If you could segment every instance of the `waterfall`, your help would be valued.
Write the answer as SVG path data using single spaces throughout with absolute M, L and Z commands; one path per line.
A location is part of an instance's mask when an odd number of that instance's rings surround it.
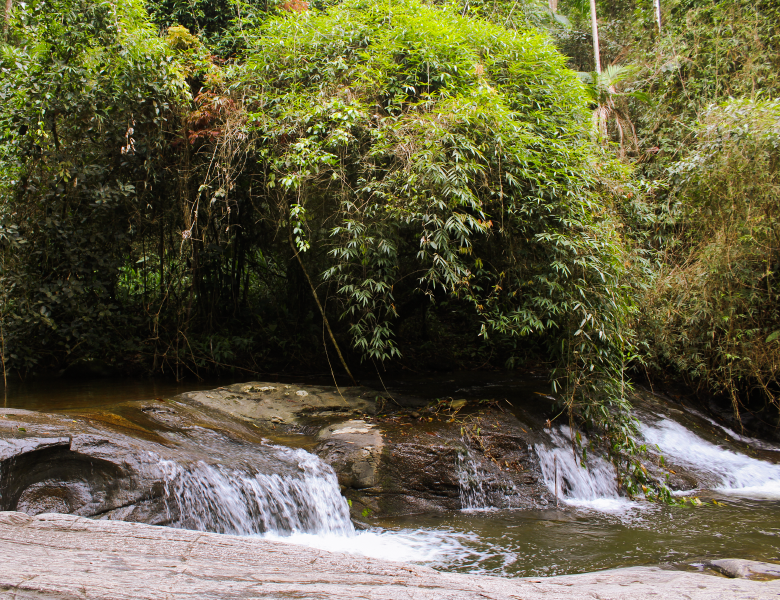
M 568 426 L 561 426 L 549 432 L 551 444 L 537 444 L 536 449 L 546 486 L 556 497 L 567 504 L 592 508 L 604 511 L 623 511 L 628 505 L 628 501 L 620 497 L 618 493 L 615 469 L 611 463 L 599 456 L 589 456 L 584 467 L 581 463 L 582 456 L 575 455 L 571 441 L 572 432 Z M 587 446 L 587 439 L 582 435 L 582 445 Z
M 776 451 L 779 449 L 776 445 L 754 438 L 742 435 L 737 433 L 731 429 L 722 425 L 713 419 L 693 409 L 687 408 L 688 412 L 700 418 L 705 420 L 725 433 L 735 441 L 741 442 L 754 448 L 768 450 Z
M 722 493 L 765 499 L 780 499 L 780 466 L 708 442 L 681 424 L 670 419 L 653 416 L 651 422 L 647 419 L 640 423 L 640 431 L 650 450 L 657 448 L 666 460 L 690 470 L 697 478 L 699 487 Z M 613 465 L 602 457 L 590 455 L 584 468 L 580 457 L 573 452 L 571 441 L 572 432 L 568 427 L 562 426 L 550 431 L 550 443 L 536 445 L 545 483 L 549 490 L 564 503 L 606 511 L 623 510 L 630 504 L 618 494 L 616 475 Z M 583 436 L 582 447 L 588 444 Z
M 261 473 L 246 464 L 236 467 L 208 464 L 202 460 L 186 466 L 170 460 L 159 460 L 158 465 L 164 480 L 165 499 L 173 526 L 190 529 L 240 535 L 306 533 L 354 535 L 346 500 L 341 496 L 336 476 L 332 469 L 317 457 L 303 450 L 276 447 L 277 457 L 281 465 L 289 468 L 283 473 Z
M 703 439 L 677 422 L 667 419 L 661 419 L 654 423 L 641 423 L 641 433 L 651 447 L 656 445 L 665 459 L 690 469 L 699 476 L 699 487 L 711 489 L 718 492 L 767 499 L 780 499 L 780 466 L 720 447 Z
M 485 476 L 480 470 L 477 462 L 468 450 L 465 454 L 459 455 L 457 469 L 461 506 L 462 510 L 478 510 L 491 508 L 485 486 Z

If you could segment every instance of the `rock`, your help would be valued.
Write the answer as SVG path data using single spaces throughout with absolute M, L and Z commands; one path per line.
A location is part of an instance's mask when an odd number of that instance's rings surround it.
M 260 423 L 264 422 L 289 425 L 295 428 L 306 428 L 314 420 L 331 420 L 350 418 L 375 412 L 377 392 L 363 387 L 351 387 L 339 388 L 324 386 L 303 386 L 253 382 L 245 384 L 238 384 L 214 390 L 184 393 L 180 398 L 188 402 L 197 402 L 207 407 L 224 412 L 234 417 Z
M 116 431 L 108 432 L 101 426 L 59 415 L 47 415 L 22 410 L 6 409 L 1 412 L 0 427 L 0 510 L 18 510 L 33 514 L 48 512 L 62 512 L 93 517 L 126 507 L 133 506 L 139 519 L 157 521 L 151 514 L 160 513 L 159 501 L 162 490 L 154 488 L 158 482 L 151 474 L 155 462 L 146 451 L 164 447 L 152 440 L 140 441 Z
M 780 564 L 776 564 L 742 559 L 722 559 L 718 560 L 707 560 L 704 565 L 730 578 L 736 578 L 766 580 L 780 579 Z
M 51 414 L 14 409 L 0 409 L 0 510 L 22 511 L 31 515 L 50 512 L 160 524 L 176 523 L 180 520 L 178 501 L 170 496 L 167 489 L 180 472 L 213 465 L 242 472 L 259 472 L 297 475 L 298 463 L 292 458 L 285 459 L 277 449 L 264 441 L 264 432 L 240 419 L 193 403 L 173 402 L 130 402 L 117 407 L 115 412 L 90 412 L 65 414 Z M 180 465 L 181 469 L 172 469 L 171 465 Z
M 721 578 L 704 574 L 642 567 L 558 577 L 515 579 L 436 572 L 429 568 L 313 549 L 275 541 L 182 530 L 116 521 L 96 521 L 72 515 L 43 514 L 33 517 L 16 512 L 0 512 L 0 595 L 21 600 L 37 598 L 137 600 L 167 598 L 175 600 L 270 598 L 363 598 L 371 600 L 472 600 L 478 598 L 498 600 L 570 600 L 586 598 L 608 598 L 612 600 L 643 600 L 649 598 L 708 600 L 741 600 L 776 597 L 780 592 L 780 583 Z
M 505 508 L 542 508 L 554 501 L 543 480 L 533 445 L 536 440 L 513 415 L 488 408 L 473 415 L 470 422 L 480 429 L 479 436 L 463 437 L 461 423 L 455 422 L 446 414 L 433 417 L 421 424 L 391 418 L 371 423 L 355 419 L 331 424 L 318 432 L 319 445 L 313 450 L 337 472 L 345 496 L 351 501 L 353 518 L 454 510 L 477 507 L 474 502 Z M 479 488 L 480 497 L 476 496 L 471 488 Z
M 0 509 L 38 513 L 52 511 L 161 524 L 175 522 L 180 516 L 166 505 L 166 477 L 158 467 L 161 460 L 184 465 L 200 463 L 247 473 L 276 473 L 287 467 L 274 463 L 266 442 L 311 449 L 335 470 L 344 495 L 351 501 L 353 519 L 492 506 L 503 508 L 544 508 L 555 500 L 544 483 L 534 445 L 541 441 L 533 427 L 495 406 L 453 400 L 447 405 L 429 404 L 417 398 L 395 396 L 390 404 L 375 391 L 360 387 L 344 388 L 254 382 L 184 394 L 169 401 L 125 403 L 109 412 L 62 415 L 7 411 L 0 420 Z
M 360 490 L 377 486 L 379 482 L 377 471 L 381 458 L 384 442 L 379 429 L 363 420 L 350 420 L 325 427 L 318 433 L 317 438 L 320 442 L 315 451 L 324 461 L 331 465 L 338 475 L 339 482 L 345 489 Z

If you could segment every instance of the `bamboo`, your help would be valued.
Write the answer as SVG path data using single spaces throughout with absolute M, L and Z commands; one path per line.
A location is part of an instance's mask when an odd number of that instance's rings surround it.
M 7 376 L 5 358 L 5 354 L 4 333 L 2 321 L 0 319 L 0 360 L 2 360 L 3 378 L 4 385 L 4 389 L 7 393 Z

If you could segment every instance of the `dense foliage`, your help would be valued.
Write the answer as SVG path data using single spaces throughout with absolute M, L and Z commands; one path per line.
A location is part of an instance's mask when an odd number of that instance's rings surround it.
M 158 169 L 158 157 L 165 152 L 166 115 L 183 95 L 183 82 L 168 58 L 164 42 L 146 25 L 141 7 L 126 3 L 121 12 L 107 3 L 65 1 L 33 3 L 16 10 L 9 41 L 2 48 L 0 180 L 3 201 L 0 207 L 0 242 L 2 250 L 2 314 L 6 368 L 24 371 L 90 356 L 121 356 L 141 323 L 122 303 L 118 275 L 126 266 L 140 237 L 138 227 L 139 215 L 160 209 L 154 192 L 163 174 Z
M 719 396 L 729 401 L 738 415 L 741 406 L 774 406 L 774 422 L 780 402 L 775 336 L 777 321 L 776 273 L 779 265 L 776 222 L 778 114 L 774 100 L 780 91 L 780 7 L 774 1 L 662 0 L 660 30 L 652 2 L 601 2 L 598 6 L 602 61 L 625 75 L 611 91 L 617 115 L 608 132 L 617 143 L 619 118 L 624 132 L 637 133 L 620 146 L 620 153 L 636 165 L 635 185 L 647 191 L 626 204 L 627 234 L 633 238 L 644 310 L 636 326 L 640 350 L 639 371 L 651 378 L 683 381 L 702 396 Z M 593 63 L 588 6 L 576 0 L 567 0 L 560 5 L 573 24 L 554 33 L 574 69 L 591 71 Z
M 264 25 L 255 43 L 265 49 L 250 58 L 241 86 L 247 106 L 247 120 L 268 151 L 264 184 L 276 202 L 279 222 L 291 220 L 299 251 L 323 246 L 329 259 L 322 265 L 325 282 L 334 282 L 334 293 L 352 334 L 353 343 L 364 356 L 384 360 L 399 353 L 392 334 L 396 303 L 412 293 L 447 294 L 470 305 L 480 325 L 473 335 L 513 337 L 538 336 L 563 368 L 609 371 L 620 346 L 629 299 L 623 284 L 623 246 L 610 208 L 609 175 L 598 163 L 608 160 L 589 144 L 582 87 L 544 35 L 508 31 L 414 3 L 394 5 L 392 11 L 366 3 L 346 3 L 322 16 L 278 19 Z M 280 79 L 278 65 L 286 66 Z
M 647 295 L 651 309 L 646 327 L 655 360 L 674 365 L 694 385 L 727 395 L 738 414 L 741 394 L 754 390 L 765 402 L 776 402 L 780 364 L 780 309 L 777 294 L 777 275 L 780 268 L 780 218 L 777 192 L 780 187 L 780 102 L 754 102 L 734 100 L 707 112 L 687 157 L 670 168 L 673 196 L 686 207 L 676 224 L 680 231 L 675 244 L 668 244 L 666 259 Z
M 573 0 L 548 3 L 484 2 L 237 2 L 223 2 L 36 0 L 13 7 L 0 48 L 0 249 L 2 253 L 0 329 L 4 370 L 20 374 L 99 365 L 121 371 L 206 373 L 228 369 L 263 371 L 307 365 L 455 366 L 543 364 L 569 418 L 605 427 L 616 452 L 635 450 L 627 409 L 628 372 L 655 379 L 670 374 L 704 394 L 721 394 L 738 411 L 747 400 L 777 407 L 780 322 L 776 289 L 778 257 L 778 91 L 780 14 L 775 2 L 663 0 L 660 31 L 651 1 L 599 2 L 603 72 L 594 74 L 588 3 Z M 631 465 L 630 486 L 644 479 Z

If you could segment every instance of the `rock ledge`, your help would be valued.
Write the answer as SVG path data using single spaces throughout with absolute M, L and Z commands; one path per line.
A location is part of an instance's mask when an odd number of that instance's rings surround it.
M 0 597 L 19 599 L 166 599 L 330 598 L 463 600 L 479 598 L 517 600 L 595 598 L 614 600 L 633 600 L 651 598 L 713 600 L 721 599 L 776 598 L 780 595 L 780 581 L 762 582 L 643 567 L 551 578 L 507 579 L 436 572 L 429 568 L 321 551 L 277 542 L 116 521 L 97 521 L 72 515 L 43 514 L 33 517 L 17 512 L 0 512 Z

